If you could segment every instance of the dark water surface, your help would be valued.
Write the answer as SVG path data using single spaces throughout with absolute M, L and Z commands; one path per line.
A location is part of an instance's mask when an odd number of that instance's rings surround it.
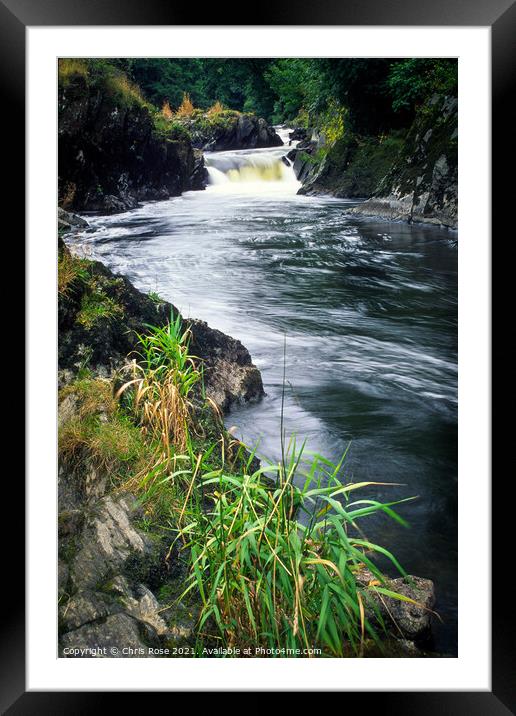
M 168 201 L 151 203 L 121 215 L 90 217 L 93 230 L 74 239 L 88 255 L 127 275 L 140 289 L 157 292 L 188 315 L 202 319 L 245 343 L 261 372 L 267 396 L 260 405 L 236 409 L 227 419 L 249 445 L 260 439 L 259 452 L 270 457 L 280 456 L 279 427 L 283 366 L 283 340 L 287 336 L 285 425 L 287 432 L 308 439 L 308 446 L 336 461 L 351 440 L 345 473 L 348 479 L 405 483 L 402 487 L 370 488 L 363 496 L 389 500 L 418 494 L 419 499 L 398 509 L 412 525 L 407 530 L 383 517 L 361 523 L 369 538 L 391 549 L 410 573 L 435 579 L 443 625 L 435 625 L 435 648 L 443 653 L 457 654 L 457 594 L 457 264 L 456 235 L 441 229 L 355 219 L 344 213 L 350 202 L 328 198 L 296 196 L 297 184 L 287 176 L 280 181 L 219 182 L 204 192 L 191 192 Z

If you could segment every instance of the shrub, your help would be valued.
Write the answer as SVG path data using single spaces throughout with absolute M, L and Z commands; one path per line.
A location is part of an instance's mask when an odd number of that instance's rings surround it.
M 170 121 L 173 117 L 173 112 L 168 101 L 164 101 L 163 105 L 162 106 L 161 113 L 164 118 Z
M 195 109 L 189 94 L 185 92 L 183 95 L 182 103 L 177 110 L 176 115 L 182 117 L 186 117 L 191 116 Z
M 224 111 L 224 107 L 222 103 L 218 100 L 207 110 L 207 115 L 212 116 L 217 115 Z

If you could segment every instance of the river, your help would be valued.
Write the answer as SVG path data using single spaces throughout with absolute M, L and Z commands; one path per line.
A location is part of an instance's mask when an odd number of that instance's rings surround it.
M 336 460 L 350 444 L 344 471 L 347 479 L 403 483 L 403 486 L 368 490 L 367 495 L 386 500 L 415 495 L 419 498 L 398 510 L 410 523 L 409 530 L 380 517 L 363 524 L 369 538 L 391 549 L 409 572 L 435 580 L 442 624 L 436 623 L 434 649 L 454 656 L 457 652 L 457 256 L 456 234 L 438 228 L 353 218 L 344 211 L 356 202 L 326 197 L 297 196 L 299 185 L 292 171 L 281 160 L 289 147 L 206 154 L 211 184 L 205 189 L 165 201 L 147 203 L 132 211 L 112 216 L 88 216 L 92 228 L 73 239 L 87 255 L 128 276 L 140 289 L 157 292 L 188 316 L 199 318 L 244 342 L 261 372 L 267 396 L 261 404 L 235 409 L 226 420 L 249 446 L 259 442 L 259 453 L 276 458 L 280 453 L 279 425 L 286 335 L 285 429 L 308 441 L 309 448 Z

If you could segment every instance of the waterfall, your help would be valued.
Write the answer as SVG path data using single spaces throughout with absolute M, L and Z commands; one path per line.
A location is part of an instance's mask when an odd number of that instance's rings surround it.
M 205 159 L 209 180 L 208 190 L 221 193 L 244 193 L 263 194 L 274 193 L 295 194 L 300 186 L 293 171 L 291 163 L 285 156 L 291 147 L 287 145 L 279 148 L 247 150 L 240 150 L 205 153 Z

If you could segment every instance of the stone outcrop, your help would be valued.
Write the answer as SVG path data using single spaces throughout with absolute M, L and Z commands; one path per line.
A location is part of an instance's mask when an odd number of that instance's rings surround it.
M 330 147 L 325 147 L 323 136 L 313 132 L 310 138 L 305 137 L 287 156 L 293 163 L 293 169 L 302 186 L 298 193 L 309 195 L 325 194 L 345 198 L 362 198 L 367 200 L 349 210 L 354 215 L 376 217 L 392 220 L 435 224 L 451 228 L 457 228 L 458 193 L 457 184 L 457 139 L 458 133 L 457 98 L 435 95 L 418 112 L 409 132 L 395 131 L 384 137 L 358 137 L 349 132 Z
M 58 164 L 59 184 L 59 202 L 63 209 L 100 211 L 106 213 L 121 211 L 136 207 L 139 201 L 165 198 L 178 195 L 188 189 L 203 189 L 206 177 L 202 156 L 195 153 L 186 132 L 164 133 L 157 130 L 149 107 L 137 99 L 125 98 L 111 90 L 109 84 L 92 83 L 89 78 L 79 74 L 59 87 L 58 104 L 59 115 L 58 120 L 59 146 Z
M 266 147 L 282 146 L 283 142 L 273 127 L 269 126 L 265 120 L 254 115 L 226 110 L 217 115 L 212 116 L 198 112 L 190 117 L 181 120 L 191 136 L 193 146 L 208 151 L 219 151 L 239 149 L 268 148 Z
M 435 95 L 419 113 L 411 128 L 395 163 L 369 200 L 350 210 L 354 214 L 364 216 L 378 216 L 386 219 L 435 224 L 457 229 L 458 208 L 457 167 L 458 106 L 456 98 Z
M 261 375 L 259 371 L 254 365 L 248 350 L 240 341 L 225 334 L 218 330 L 210 328 L 206 322 L 192 319 L 189 323 L 192 333 L 191 352 L 203 359 L 206 392 L 222 412 L 228 412 L 233 405 L 257 402 L 265 395 Z
M 328 194 L 341 198 L 366 198 L 372 195 L 380 182 L 393 165 L 403 142 L 401 136 L 393 135 L 384 138 L 370 137 L 361 137 L 348 133 L 329 148 L 322 149 L 321 138 L 303 142 L 295 152 L 293 169 L 297 177 L 303 184 L 298 193 L 306 195 Z
M 64 210 L 63 208 L 59 207 L 58 210 L 58 231 L 63 232 L 67 232 L 88 227 L 88 222 L 78 215 Z

